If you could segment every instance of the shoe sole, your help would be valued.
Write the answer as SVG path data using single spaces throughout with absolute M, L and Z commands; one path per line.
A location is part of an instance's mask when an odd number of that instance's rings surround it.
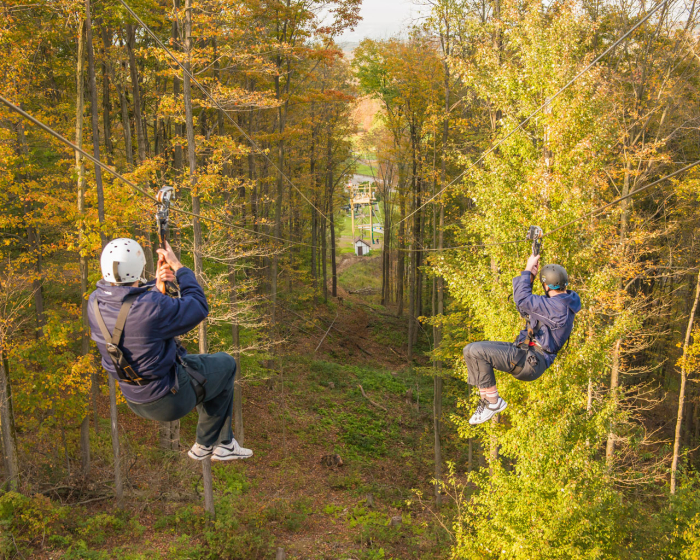
M 199 457 L 191 453 L 191 451 L 187 451 L 189 452 L 187 453 L 190 458 L 197 461 L 201 461 L 207 458 L 208 457 L 212 457 L 214 453 L 210 453 L 206 455 Z
M 222 462 L 236 460 L 252 458 L 253 454 L 245 456 L 241 455 L 233 455 L 225 457 L 219 457 L 215 455 L 212 454 L 212 461 Z
M 491 419 L 495 415 L 500 413 L 506 409 L 508 405 L 504 400 L 505 406 L 496 411 L 492 411 L 493 413 L 488 417 L 478 422 L 472 422 L 470 418 L 470 422 L 469 420 L 470 425 L 478 425 L 486 422 Z

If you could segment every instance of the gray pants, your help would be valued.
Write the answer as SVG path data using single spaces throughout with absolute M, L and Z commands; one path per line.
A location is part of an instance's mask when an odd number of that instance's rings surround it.
M 181 365 L 177 365 L 179 388 L 176 394 L 171 393 L 151 403 L 141 404 L 126 402 L 132 411 L 143 418 L 159 421 L 173 421 L 182 418 L 196 407 L 199 414 L 196 439 L 200 445 L 209 446 L 218 443 L 230 441 L 233 437 L 232 427 L 233 383 L 236 371 L 236 360 L 228 354 L 222 352 L 211 355 L 186 355 L 184 359 L 188 366 L 195 369 L 206 378 L 205 397 L 202 403 L 196 405 L 197 397 L 189 375 Z
M 468 370 L 468 383 L 479 388 L 487 388 L 496 385 L 496 380 L 494 369 L 512 374 L 515 378 L 524 381 L 533 381 L 540 377 L 547 368 L 544 356 L 537 351 L 530 349 L 526 351 L 512 343 L 504 342 L 482 341 L 469 344 L 464 348 L 463 353 Z

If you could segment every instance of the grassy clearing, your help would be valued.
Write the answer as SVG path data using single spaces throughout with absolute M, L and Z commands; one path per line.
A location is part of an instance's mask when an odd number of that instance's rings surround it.
M 371 288 L 378 291 L 381 290 L 381 260 L 370 256 L 365 259 L 361 260 L 345 270 L 339 276 L 339 283 L 345 290 L 357 290 L 363 288 Z

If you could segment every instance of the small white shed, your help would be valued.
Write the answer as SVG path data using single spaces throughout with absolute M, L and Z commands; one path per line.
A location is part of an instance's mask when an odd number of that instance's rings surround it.
M 355 255 L 360 256 L 369 255 L 371 250 L 371 245 L 362 239 L 357 239 L 354 244 L 355 248 Z

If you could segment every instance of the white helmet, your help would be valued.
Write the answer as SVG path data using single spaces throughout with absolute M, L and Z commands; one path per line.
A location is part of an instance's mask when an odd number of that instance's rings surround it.
M 101 257 L 101 268 L 104 280 L 116 284 L 131 284 L 141 279 L 146 262 L 144 251 L 138 242 L 134 240 L 126 238 L 119 238 L 108 243 L 103 250 Z

